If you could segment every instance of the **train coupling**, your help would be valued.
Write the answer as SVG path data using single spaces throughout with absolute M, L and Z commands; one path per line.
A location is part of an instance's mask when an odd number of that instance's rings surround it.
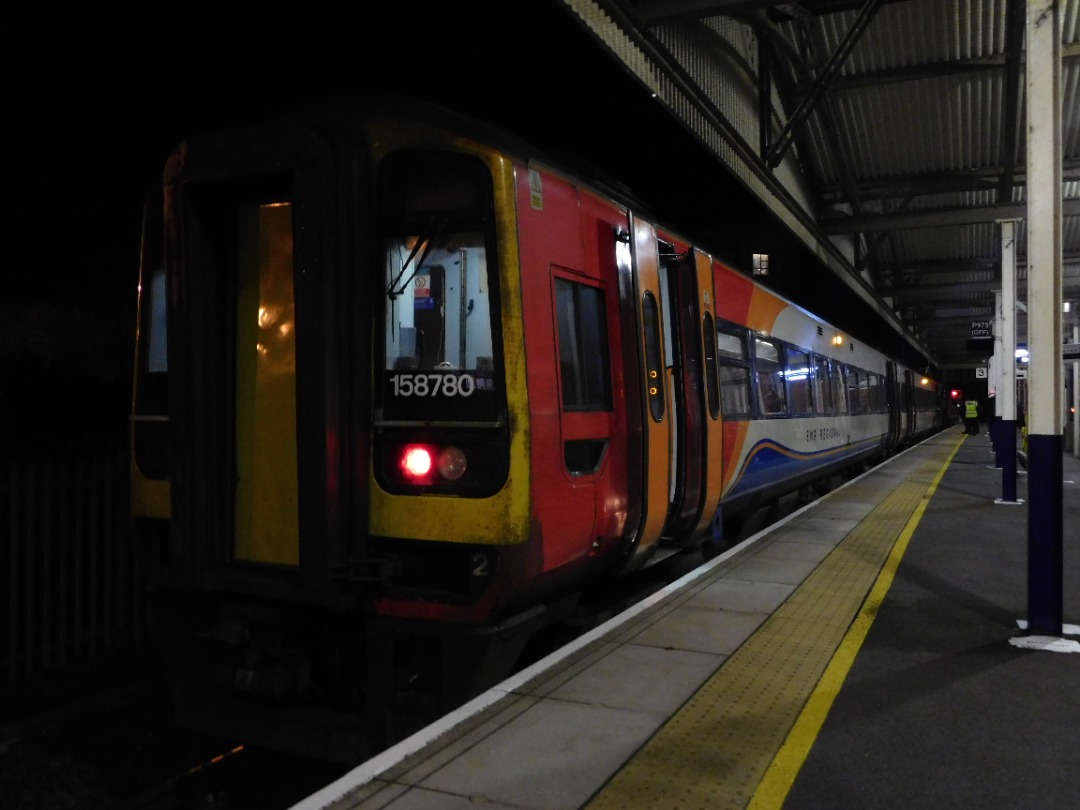
M 305 694 L 311 687 L 311 668 L 308 649 L 294 638 L 290 641 L 278 615 L 270 614 L 276 621 L 268 621 L 268 615 L 260 616 L 261 621 L 249 615 L 229 612 L 219 618 L 203 638 L 215 645 L 217 662 L 211 671 L 218 688 L 256 698 L 273 701 L 282 701 L 288 697 Z
M 220 689 L 267 701 L 282 701 L 289 697 L 305 695 L 311 688 L 311 667 L 306 655 L 299 652 L 277 656 L 262 654 L 251 648 L 245 648 L 240 655 L 231 656 L 226 660 L 219 661 L 214 671 L 214 679 Z
M 237 692 L 265 700 L 281 701 L 291 694 L 303 691 L 309 679 L 309 669 L 305 661 L 297 662 L 274 662 L 266 666 L 254 667 L 237 667 L 230 674 L 231 686 Z

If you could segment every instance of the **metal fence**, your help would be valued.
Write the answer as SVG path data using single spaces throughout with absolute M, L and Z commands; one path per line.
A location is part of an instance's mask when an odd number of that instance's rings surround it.
M 68 454 L 54 454 L 42 459 L 10 462 L 0 472 L 0 620 L 2 678 L 13 684 L 41 672 L 136 648 L 147 639 L 148 611 L 144 585 L 136 568 L 129 542 L 127 441 L 106 440 L 94 450 Z

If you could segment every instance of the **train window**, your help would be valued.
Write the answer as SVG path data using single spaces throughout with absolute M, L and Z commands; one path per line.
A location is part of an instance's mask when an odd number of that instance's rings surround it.
M 165 479 L 169 477 L 171 465 L 167 412 L 168 408 L 167 318 L 166 298 L 167 286 L 164 251 L 164 228 L 160 213 L 164 207 L 160 186 L 148 196 L 145 210 L 138 311 L 138 367 L 136 371 L 133 421 L 135 457 L 140 472 L 149 479 Z
M 664 418 L 665 404 L 663 382 L 660 326 L 658 305 L 651 291 L 645 291 L 642 300 L 642 310 L 645 350 L 646 370 L 646 384 L 651 416 L 657 423 Z
M 495 422 L 499 411 L 499 358 L 497 290 L 491 227 L 493 196 L 488 168 L 472 157 L 403 151 L 387 157 L 381 170 L 383 294 L 381 339 L 383 378 L 379 393 L 384 420 L 448 420 Z
M 722 361 L 733 361 L 746 364 L 747 360 L 746 346 L 742 335 L 738 333 L 728 332 L 718 326 L 717 343 L 718 355 Z
M 239 206 L 236 211 L 235 384 L 236 421 L 235 436 L 234 554 L 238 561 L 298 565 L 299 514 L 296 494 L 298 486 L 297 405 L 297 322 L 294 285 L 294 213 L 291 201 L 277 200 L 259 204 Z M 265 436 L 273 436 L 273 442 L 260 440 Z
M 871 378 L 873 375 L 867 372 L 859 371 L 859 392 L 860 408 L 863 413 L 873 413 L 871 399 Z
M 849 410 L 852 414 L 865 412 L 862 406 L 862 401 L 860 395 L 860 380 L 863 374 L 857 369 L 849 367 L 845 369 L 845 375 Z
M 811 410 L 810 362 L 808 353 L 800 349 L 788 347 L 786 353 L 786 369 L 784 374 L 787 386 L 788 396 L 791 412 L 798 414 L 809 414 Z
M 787 410 L 782 357 L 779 347 L 771 342 L 762 338 L 755 338 L 754 362 L 758 385 L 758 403 L 763 414 L 768 415 L 785 415 Z
M 712 315 L 706 311 L 702 325 L 705 356 L 705 383 L 707 391 L 708 406 L 711 418 L 715 420 L 720 416 L 720 405 L 718 396 L 717 354 L 716 335 Z
M 829 359 L 825 357 L 815 355 L 813 359 L 814 366 L 813 389 L 814 412 L 819 415 L 832 414 Z
M 881 375 L 874 372 L 869 375 L 869 404 L 872 413 L 886 413 L 888 409 L 887 404 L 885 388 L 885 378 Z
M 166 312 L 165 271 L 164 267 L 155 267 L 150 275 L 147 302 L 147 337 L 146 370 L 151 373 L 167 372 L 167 317 Z
M 718 328 L 716 337 L 717 345 L 718 378 L 720 389 L 721 407 L 724 418 L 730 420 L 747 419 L 750 415 L 750 374 L 745 341 L 742 334 Z
M 611 409 L 611 391 L 605 302 L 602 289 L 561 278 L 555 278 L 555 303 L 558 334 L 560 374 L 563 407 L 569 411 L 595 411 Z
M 832 395 L 832 403 L 835 409 L 835 415 L 843 415 L 848 413 L 848 409 L 843 366 L 838 362 L 834 361 L 831 363 L 830 380 L 830 384 Z

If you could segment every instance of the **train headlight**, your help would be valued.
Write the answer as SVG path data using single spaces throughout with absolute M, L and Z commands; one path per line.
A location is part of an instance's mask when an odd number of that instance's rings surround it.
M 450 446 L 441 450 L 437 459 L 436 468 L 440 476 L 447 480 L 456 481 L 466 472 L 467 461 L 465 453 L 458 447 Z

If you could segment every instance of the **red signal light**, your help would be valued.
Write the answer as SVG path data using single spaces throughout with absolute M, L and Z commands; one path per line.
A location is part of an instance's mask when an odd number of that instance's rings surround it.
M 960 399 L 963 393 L 958 389 L 950 389 L 950 399 Z

